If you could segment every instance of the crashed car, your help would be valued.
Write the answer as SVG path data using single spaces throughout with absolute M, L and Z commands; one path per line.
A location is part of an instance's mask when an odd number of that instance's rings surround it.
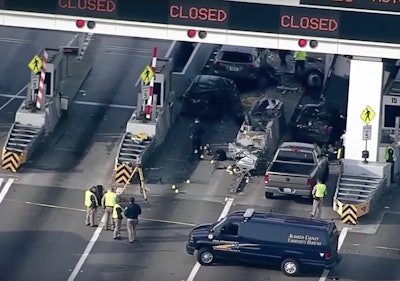
M 183 101 L 181 115 L 189 117 L 196 117 L 217 120 L 224 116 L 231 116 L 240 124 L 243 120 L 243 108 L 238 90 L 234 81 L 226 78 L 212 75 L 198 75 L 192 79 L 191 83 L 185 92 L 182 97 Z
M 334 122 L 336 118 L 336 113 L 328 109 L 325 105 L 321 104 L 306 104 L 300 111 L 297 117 L 291 126 L 291 130 L 294 141 L 300 142 L 315 143 L 319 145 L 325 145 L 331 143 L 333 139 L 332 135 L 333 131 Z

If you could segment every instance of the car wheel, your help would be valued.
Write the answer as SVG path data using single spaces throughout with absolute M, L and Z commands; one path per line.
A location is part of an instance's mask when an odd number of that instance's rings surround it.
M 318 89 L 322 87 L 324 78 L 322 73 L 318 70 L 314 69 L 306 72 L 306 74 L 304 78 L 305 80 L 304 82 L 307 87 L 311 89 Z
M 265 192 L 265 198 L 268 199 L 273 199 L 274 198 L 274 194 L 270 192 Z
M 299 271 L 299 266 L 297 262 L 293 259 L 288 258 L 288 259 L 283 260 L 281 264 L 281 271 L 287 276 L 294 276 L 298 275 Z
M 202 265 L 211 265 L 214 261 L 214 256 L 213 252 L 211 248 L 202 248 L 198 250 L 197 257 L 198 262 Z

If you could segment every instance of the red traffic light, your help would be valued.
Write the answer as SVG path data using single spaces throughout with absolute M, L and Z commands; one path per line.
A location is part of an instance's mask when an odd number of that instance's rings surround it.
M 79 28 L 83 28 L 85 25 L 85 21 L 83 20 L 76 20 L 76 26 Z
M 307 40 L 303 39 L 300 39 L 298 42 L 299 47 L 303 47 L 302 48 L 306 46 L 307 44 Z
M 187 34 L 189 38 L 194 38 L 195 37 L 197 32 L 194 30 L 188 30 Z

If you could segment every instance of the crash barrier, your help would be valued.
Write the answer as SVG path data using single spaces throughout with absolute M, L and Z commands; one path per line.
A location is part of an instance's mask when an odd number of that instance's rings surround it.
M 386 191 L 390 184 L 388 180 L 390 172 L 390 166 L 386 163 L 371 163 L 366 164 L 361 161 L 342 159 L 341 164 L 341 171 L 337 182 L 336 189 L 333 200 L 333 210 L 337 212 L 341 217 L 343 223 L 347 223 L 356 224 L 359 218 L 366 215 L 372 211 L 375 207 L 382 194 Z
M 41 142 L 43 138 L 44 134 L 44 127 L 36 127 L 24 125 L 18 123 L 14 123 L 10 129 L 2 154 L 2 169 L 9 170 L 15 174 L 23 163 L 24 164 L 32 155 L 36 148 Z
M 115 171 L 115 182 L 124 184 L 130 181 L 133 172 L 135 167 L 139 166 L 148 159 L 154 140 L 145 133 L 133 134 L 129 132 L 123 135 L 123 137 L 120 143 L 118 153 L 116 159 L 114 173 Z

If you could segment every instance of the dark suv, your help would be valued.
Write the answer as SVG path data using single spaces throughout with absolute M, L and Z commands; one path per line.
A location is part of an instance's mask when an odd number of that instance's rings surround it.
M 256 82 L 258 87 L 264 87 L 268 81 L 275 80 L 276 70 L 267 63 L 267 50 L 251 47 L 227 46 L 222 46 L 222 47 L 217 54 L 212 67 L 213 73 L 216 75 L 226 77 L 238 81 L 247 81 Z

